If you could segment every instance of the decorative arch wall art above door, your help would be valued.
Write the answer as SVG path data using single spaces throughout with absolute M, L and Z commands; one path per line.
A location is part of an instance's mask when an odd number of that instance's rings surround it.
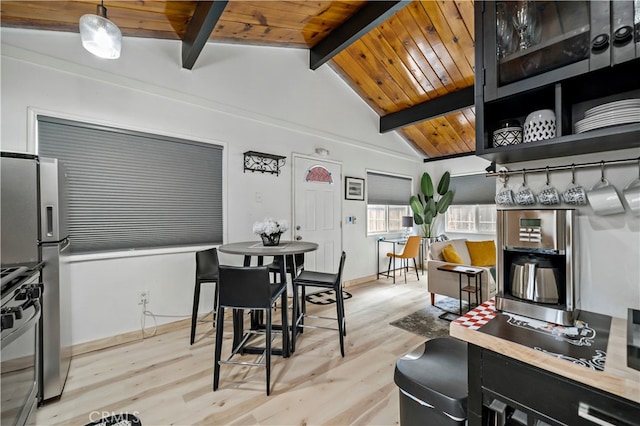
M 308 182 L 315 182 L 332 184 L 334 183 L 332 175 L 330 171 L 326 167 L 319 165 L 315 165 L 310 167 L 307 172 L 304 179 Z

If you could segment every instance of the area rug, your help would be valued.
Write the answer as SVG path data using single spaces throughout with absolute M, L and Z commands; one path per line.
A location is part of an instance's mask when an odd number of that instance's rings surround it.
M 437 301 L 435 306 L 429 305 L 415 312 L 390 323 L 391 325 L 418 335 L 430 338 L 448 336 L 449 334 L 450 321 L 439 317 L 448 312 L 450 314 L 459 312 L 459 303 L 458 299 L 446 298 Z M 466 311 L 466 303 L 463 303 L 463 311 Z
M 326 290 L 306 295 L 305 300 L 313 304 L 321 305 L 325 305 L 335 303 L 336 299 L 334 290 Z M 345 300 L 350 298 L 353 296 L 349 293 L 343 290 L 343 297 Z

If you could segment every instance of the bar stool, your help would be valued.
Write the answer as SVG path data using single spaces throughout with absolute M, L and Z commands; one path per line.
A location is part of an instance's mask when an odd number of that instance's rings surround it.
M 270 395 L 271 350 L 272 336 L 272 310 L 280 298 L 282 306 L 286 307 L 287 299 L 287 287 L 286 283 L 271 284 L 267 266 L 250 267 L 239 267 L 219 265 L 219 278 L 218 309 L 216 321 L 216 335 L 214 363 L 213 391 L 218 389 L 221 364 L 234 364 L 266 367 L 266 393 Z M 225 361 L 221 360 L 221 356 L 223 340 L 224 314 L 224 308 L 262 310 L 265 314 L 264 330 L 258 329 L 252 329 L 245 332 L 237 346 L 233 348 L 229 357 Z M 250 338 L 257 333 L 265 333 L 265 345 L 261 354 L 256 362 L 233 361 L 233 356 L 243 353 L 243 348 Z M 282 354 L 288 354 L 288 310 L 284 307 L 281 311 L 282 331 Z M 234 333 L 238 331 L 241 324 L 234 319 Z
M 341 255 L 338 271 L 336 274 L 303 270 L 297 278 L 293 280 L 293 314 L 294 318 L 292 322 L 292 351 L 294 351 L 299 327 L 301 333 L 303 328 L 319 328 L 335 330 L 334 328 L 304 324 L 304 318 L 309 318 L 331 320 L 337 320 L 337 332 L 339 330 L 340 349 L 342 357 L 344 357 L 344 336 L 346 336 L 346 327 L 342 278 L 342 274 L 346 257 L 344 250 Z M 306 302 L 305 291 L 306 287 L 314 287 L 334 290 L 336 297 L 336 303 L 337 318 L 310 315 L 306 314 Z M 300 308 L 298 298 L 298 289 L 301 289 L 301 298 L 302 304 Z
M 215 283 L 213 311 L 214 320 L 212 321 L 212 325 L 215 324 L 215 317 L 218 295 L 218 268 L 219 264 L 216 247 L 210 249 L 196 252 L 196 272 L 194 294 L 191 323 L 190 344 L 193 345 L 195 339 L 195 335 L 197 322 L 209 322 L 197 318 L 199 305 L 201 286 L 204 283 Z

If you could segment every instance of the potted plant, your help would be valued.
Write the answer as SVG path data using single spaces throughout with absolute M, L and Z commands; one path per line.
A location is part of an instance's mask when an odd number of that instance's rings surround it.
M 288 224 L 286 220 L 276 220 L 272 218 L 267 218 L 262 222 L 255 222 L 253 226 L 253 232 L 258 235 L 260 235 L 265 246 L 275 246 L 279 245 L 281 235 L 288 229 Z
M 442 176 L 437 187 L 437 192 L 435 191 L 431 177 L 428 172 L 424 172 L 422 176 L 420 185 L 421 193 L 411 196 L 410 201 L 410 206 L 414 214 L 414 220 L 417 225 L 421 225 L 425 236 L 430 238 L 436 236 L 432 234 L 436 217 L 440 214 L 444 214 L 453 201 L 453 192 L 449 190 L 450 174 L 447 170 Z

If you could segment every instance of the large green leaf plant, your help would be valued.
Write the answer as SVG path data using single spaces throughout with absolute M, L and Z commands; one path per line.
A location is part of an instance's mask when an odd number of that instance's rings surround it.
M 414 222 L 418 225 L 422 226 L 425 237 L 433 237 L 432 232 L 435 228 L 435 219 L 440 214 L 444 214 L 452 202 L 454 193 L 449 188 L 450 176 L 450 172 L 445 172 L 439 181 L 436 192 L 434 188 L 432 179 L 428 172 L 422 174 L 420 190 L 421 188 L 421 193 L 411 196 L 410 201 L 410 206 L 414 215 Z

